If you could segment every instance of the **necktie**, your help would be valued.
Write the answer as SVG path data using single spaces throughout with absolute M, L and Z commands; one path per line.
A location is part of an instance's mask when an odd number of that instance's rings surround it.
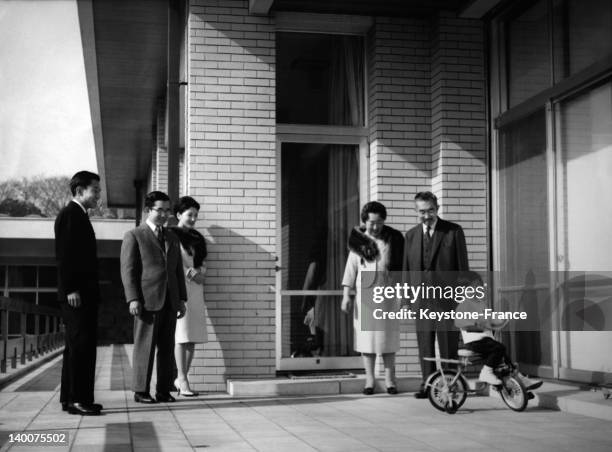
M 159 242 L 162 249 L 163 250 L 165 250 L 165 246 L 164 233 L 163 228 L 159 226 L 157 226 L 156 230 L 157 238 Z
M 429 243 L 430 238 L 431 238 L 430 234 L 431 228 L 432 227 L 428 226 L 427 225 L 425 235 L 425 239 L 426 243 Z

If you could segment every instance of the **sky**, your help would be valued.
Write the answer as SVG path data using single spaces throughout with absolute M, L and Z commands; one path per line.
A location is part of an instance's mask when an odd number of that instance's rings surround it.
M 0 182 L 9 179 L 43 175 L 48 176 L 71 175 L 80 170 L 97 171 L 94 145 L 77 11 L 76 0 L 0 0 Z

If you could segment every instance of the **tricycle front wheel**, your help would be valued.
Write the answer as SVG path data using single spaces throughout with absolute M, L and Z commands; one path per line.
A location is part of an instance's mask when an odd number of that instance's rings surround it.
M 448 370 L 450 371 L 444 371 L 444 375 L 439 371 L 435 373 L 432 377 L 428 379 L 430 383 L 427 389 L 429 401 L 438 410 L 453 414 L 463 405 L 467 397 L 467 383 L 462 375 L 457 376 L 456 371 Z

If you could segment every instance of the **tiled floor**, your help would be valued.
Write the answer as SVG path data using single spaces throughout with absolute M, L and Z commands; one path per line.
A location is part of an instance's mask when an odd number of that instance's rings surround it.
M 547 451 L 564 451 L 587 450 L 591 452 L 612 450 L 612 426 L 609 421 L 532 407 L 521 413 L 510 412 L 500 401 L 488 397 L 469 398 L 463 408 L 454 416 L 435 411 L 427 400 L 415 400 L 411 394 L 362 396 L 346 395 L 302 397 L 267 397 L 233 398 L 223 394 L 202 395 L 196 399 L 181 399 L 173 404 L 143 405 L 134 403 L 129 388 L 130 362 L 121 346 L 99 348 L 96 390 L 97 401 L 105 406 L 104 415 L 97 417 L 82 417 L 63 413 L 59 407 L 57 361 L 45 365 L 38 372 L 8 386 L 0 394 L 0 440 L 3 444 L 2 450 L 12 449 L 18 452 L 30 450 L 115 451 L 253 451 L 456 451 L 460 450 Z M 70 446 L 53 448 L 17 446 L 7 443 L 9 433 L 23 431 L 51 432 L 68 431 Z

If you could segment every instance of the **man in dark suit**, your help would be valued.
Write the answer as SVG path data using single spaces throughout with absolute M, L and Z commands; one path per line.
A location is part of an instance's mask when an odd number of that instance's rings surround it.
M 58 295 L 66 332 L 62 370 L 60 399 L 62 409 L 72 414 L 91 415 L 98 415 L 103 406 L 94 403 L 94 387 L 96 360 L 98 304 L 100 300 L 96 240 L 95 234 L 88 216 L 87 209 L 96 207 L 100 197 L 100 179 L 97 174 L 85 171 L 75 173 L 70 182 L 70 189 L 74 199 L 58 213 L 54 226 L 55 236 L 56 257 L 58 268 Z
M 145 222 L 125 234 L 121 250 L 121 275 L 129 311 L 134 317 L 133 375 L 132 387 L 135 401 L 140 403 L 175 402 L 170 393 L 172 386 L 174 367 L 173 356 L 176 319 L 184 316 L 187 297 L 179 240 L 172 232 L 167 230 L 164 226 L 171 212 L 169 198 L 164 192 L 154 191 L 146 196 L 144 204 L 147 217 Z M 154 354 L 157 346 L 157 375 L 156 400 L 150 396 L 150 386 Z
M 432 192 L 419 192 L 415 197 L 416 210 L 420 223 L 406 233 L 403 269 L 410 279 L 411 285 L 418 285 L 422 282 L 431 286 L 444 286 L 456 284 L 457 272 L 468 270 L 468 257 L 464 233 L 460 225 L 438 218 L 438 199 Z M 442 358 L 456 358 L 459 339 L 459 331 L 455 329 L 451 319 L 441 321 L 421 318 L 417 316 L 416 323 L 419 356 L 423 380 L 435 370 L 435 362 L 423 360 L 424 357 L 435 357 L 435 340 L 437 336 L 440 353 Z M 436 311 L 453 309 L 455 305 L 454 301 L 434 299 L 419 299 L 419 307 L 428 308 Z M 416 398 L 427 398 L 423 381 L 420 390 L 414 394 Z

